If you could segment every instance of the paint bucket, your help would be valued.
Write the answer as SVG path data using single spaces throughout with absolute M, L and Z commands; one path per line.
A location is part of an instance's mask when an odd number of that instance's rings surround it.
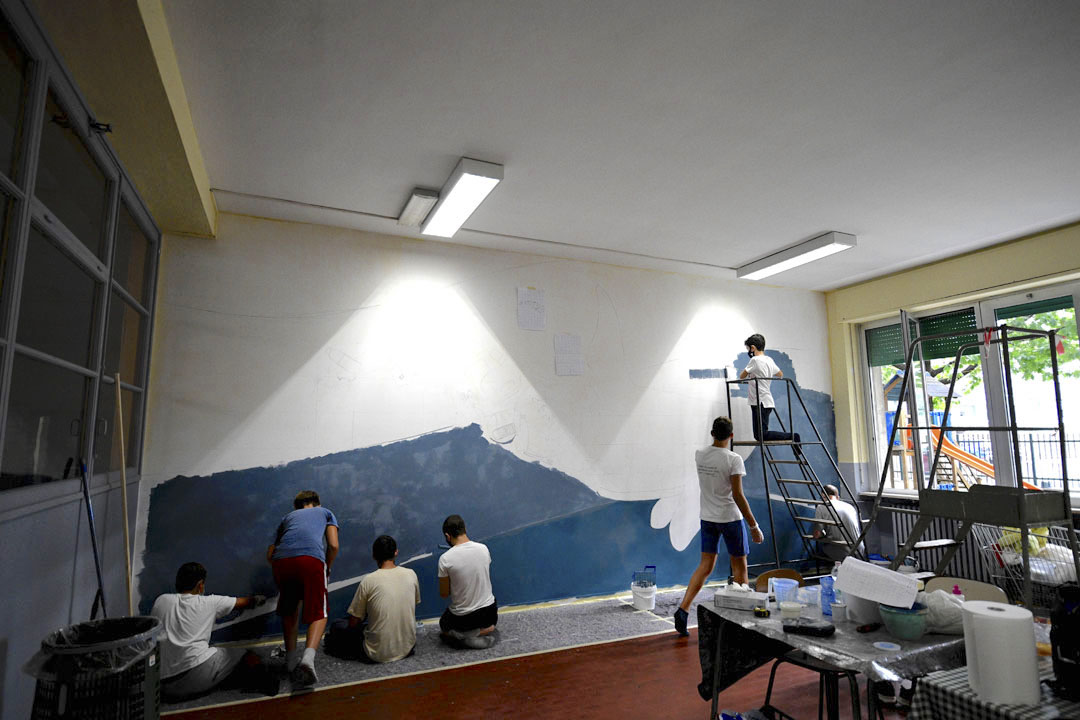
M 646 586 L 632 584 L 631 586 L 633 607 L 637 610 L 644 610 L 649 611 L 655 609 L 656 585 Z

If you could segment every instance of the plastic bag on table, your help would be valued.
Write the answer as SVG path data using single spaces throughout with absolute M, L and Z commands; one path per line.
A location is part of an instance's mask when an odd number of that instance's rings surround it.
M 939 589 L 931 592 L 919 592 L 917 602 L 924 604 L 928 610 L 926 621 L 926 631 L 930 633 L 963 635 L 963 617 L 962 608 L 963 598 Z

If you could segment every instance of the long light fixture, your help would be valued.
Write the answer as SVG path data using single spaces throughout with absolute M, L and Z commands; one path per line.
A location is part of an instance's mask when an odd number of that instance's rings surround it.
M 422 234 L 449 238 L 453 236 L 486 197 L 503 178 L 503 166 L 496 164 L 462 157 L 440 192 L 440 198 L 421 228 Z
M 756 261 L 737 268 L 737 278 L 750 280 L 759 280 L 851 248 L 856 245 L 856 236 L 846 233 L 832 231 Z
M 438 201 L 439 195 L 437 191 L 423 188 L 415 188 L 412 192 L 409 199 L 399 215 L 397 224 L 412 227 L 419 227 L 428 215 L 432 208 Z

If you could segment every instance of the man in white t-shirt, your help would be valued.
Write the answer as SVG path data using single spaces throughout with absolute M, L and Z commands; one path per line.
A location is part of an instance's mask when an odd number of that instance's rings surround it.
M 813 534 L 818 541 L 818 552 L 832 560 L 842 560 L 850 554 L 848 541 L 836 525 L 821 523 L 816 525 Z M 834 485 L 829 484 L 824 486 L 825 492 L 825 499 L 839 518 L 852 541 L 860 536 L 858 512 L 854 506 L 840 499 L 838 488 Z M 815 519 L 833 521 L 833 516 L 824 505 L 819 505 L 815 510 Z M 862 550 L 864 546 L 861 542 L 858 549 Z
M 415 608 L 421 599 L 416 573 L 411 569 L 397 566 L 395 562 L 398 552 L 396 541 L 390 535 L 381 535 L 373 543 L 372 555 L 378 568 L 362 578 L 347 612 L 348 618 L 335 621 L 332 625 L 326 643 L 328 654 L 354 659 L 364 659 L 379 663 L 393 662 L 412 655 L 416 642 Z
M 751 541 L 761 543 L 764 539 L 742 490 L 742 484 L 745 468 L 742 458 L 728 448 L 733 426 L 731 420 L 725 417 L 719 417 L 714 420 L 711 431 L 713 441 L 711 445 L 697 451 L 695 456 L 700 490 L 701 544 L 701 559 L 689 582 L 682 601 L 674 616 L 676 631 L 683 636 L 687 636 L 688 609 L 715 566 L 720 539 L 722 535 L 730 560 L 735 583 L 747 584 L 749 545 L 747 541 L 747 522 Z
M 753 423 L 753 435 L 756 440 L 777 441 L 793 441 L 798 444 L 801 439 L 798 433 L 788 433 L 769 430 L 770 417 L 775 408 L 775 401 L 771 392 L 771 382 L 773 378 L 783 378 L 783 373 L 772 359 L 764 354 L 765 346 L 765 338 L 760 334 L 754 334 L 745 340 L 745 344 L 750 360 L 740 375 L 740 379 L 750 379 L 748 386 L 748 397 Z M 796 443 L 792 448 L 796 456 L 801 456 L 801 447 Z
M 174 702 L 206 693 L 226 680 L 243 688 L 271 694 L 277 694 L 278 680 L 261 662 L 257 655 L 241 648 L 210 647 L 209 642 L 215 621 L 235 611 L 265 604 L 265 596 L 235 597 L 205 594 L 206 569 L 200 563 L 190 562 L 179 567 L 175 583 L 176 593 L 162 594 L 155 602 L 150 614 L 161 622 L 163 629 L 161 640 L 161 695 L 165 701 Z
M 450 598 L 450 604 L 439 620 L 443 639 L 449 643 L 477 649 L 491 647 L 495 640 L 493 633 L 498 620 L 497 607 L 490 580 L 491 557 L 487 547 L 468 538 L 464 520 L 458 515 L 449 515 L 443 523 L 443 535 L 451 547 L 439 558 L 438 569 L 440 596 Z

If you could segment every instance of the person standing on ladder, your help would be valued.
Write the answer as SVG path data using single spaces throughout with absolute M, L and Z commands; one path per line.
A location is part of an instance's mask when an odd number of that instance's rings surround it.
M 713 441 L 711 445 L 697 451 L 695 456 L 700 489 L 701 537 L 701 559 L 689 582 L 680 606 L 674 613 L 674 623 L 679 636 L 688 636 L 687 624 L 689 607 L 715 566 L 720 537 L 723 537 L 730 559 L 734 582 L 744 585 L 748 583 L 748 564 L 749 544 L 747 540 L 747 523 L 750 539 L 756 544 L 763 542 L 764 536 L 757 523 L 742 490 L 742 484 L 745 468 L 742 458 L 728 448 L 732 433 L 732 421 L 726 417 L 719 417 L 714 420 L 711 431 Z
M 769 431 L 770 416 L 775 408 L 775 402 L 771 392 L 771 379 L 782 378 L 783 373 L 772 359 L 765 355 L 765 338 L 760 334 L 753 334 L 744 341 L 750 360 L 740 375 L 740 379 L 750 379 L 748 393 L 748 397 L 752 418 L 754 439 L 760 441 L 794 441 L 792 448 L 797 458 L 802 454 L 798 444 L 801 440 L 799 433 Z

